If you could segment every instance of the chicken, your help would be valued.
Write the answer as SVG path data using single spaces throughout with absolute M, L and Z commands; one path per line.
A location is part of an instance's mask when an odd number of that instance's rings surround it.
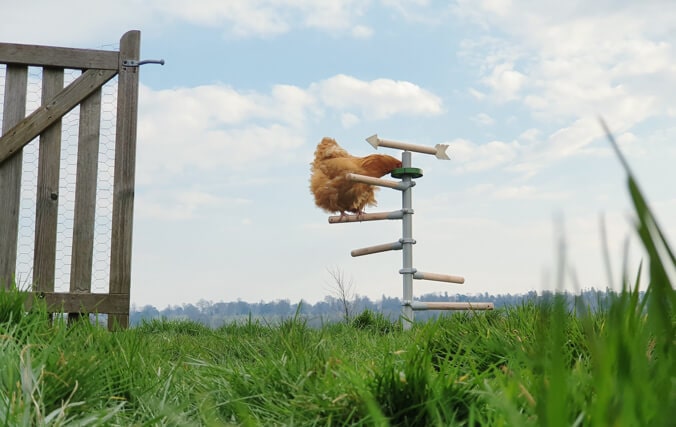
M 315 204 L 329 213 L 339 212 L 342 218 L 347 211 L 359 215 L 363 214 L 365 206 L 376 206 L 375 192 L 378 188 L 368 184 L 350 181 L 345 174 L 354 173 L 379 178 L 397 168 L 401 167 L 401 161 L 389 155 L 375 154 L 364 157 L 353 156 L 337 144 L 334 139 L 326 137 L 317 145 L 311 171 L 310 188 L 315 200 Z

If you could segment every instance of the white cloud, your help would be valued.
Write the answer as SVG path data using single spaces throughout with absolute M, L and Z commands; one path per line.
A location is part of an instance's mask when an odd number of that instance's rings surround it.
M 444 2 L 436 2 L 428 0 L 380 0 L 381 4 L 395 11 L 397 15 L 402 17 L 404 20 L 425 25 L 436 25 L 443 24 L 446 18 L 452 10 L 452 6 Z
M 506 185 L 484 184 L 479 184 L 467 190 L 467 193 L 484 198 L 486 197 L 498 200 L 561 200 L 567 197 L 566 193 L 558 192 L 546 191 L 532 185 Z
M 362 25 L 358 25 L 354 27 L 353 27 L 351 31 L 351 35 L 356 38 L 361 39 L 366 39 L 372 37 L 374 30 L 370 27 Z
M 241 2 L 235 1 L 198 1 L 188 2 L 173 0 L 165 0 L 156 3 L 156 10 L 171 19 L 183 20 L 200 26 L 217 27 L 226 27 L 228 33 L 238 37 L 255 36 L 270 36 L 284 33 L 288 31 L 290 26 L 287 16 L 272 4 L 262 1 Z
M 472 120 L 481 125 L 486 126 L 490 126 L 494 124 L 495 124 L 495 120 L 489 115 L 485 113 L 480 113 L 471 118 L 473 119 Z
M 519 135 L 519 140 L 533 142 L 537 141 L 540 135 L 541 135 L 541 131 L 535 128 L 531 128 L 524 131 Z
M 326 2 L 320 2 L 313 0 L 289 0 L 281 2 L 288 7 L 297 7 L 304 13 L 304 21 L 307 26 L 320 29 L 337 31 L 350 30 L 354 34 L 353 22 L 364 14 L 369 2 L 357 0 L 342 0 Z M 271 0 L 272 3 L 279 3 L 279 0 Z
M 188 88 L 180 88 L 155 91 L 145 86 L 141 88 L 140 99 L 144 110 L 152 112 L 158 118 L 164 118 L 168 115 L 180 121 L 185 121 L 186 126 L 191 126 L 191 122 L 200 121 L 204 124 L 232 125 L 256 119 L 281 121 L 287 124 L 300 125 L 305 119 L 305 112 L 314 102 L 314 98 L 298 87 L 287 85 L 275 85 L 268 96 L 253 92 L 240 92 L 227 85 L 215 84 Z
M 489 76 L 483 77 L 482 82 L 491 89 L 497 100 L 502 102 L 517 99 L 519 92 L 525 83 L 526 77 L 521 73 L 513 69 L 514 65 L 510 63 L 502 63 L 495 66 L 492 70 Z
M 167 25 L 187 23 L 202 27 L 221 29 L 226 36 L 241 37 L 271 37 L 301 28 L 311 28 L 336 34 L 346 34 L 358 38 L 370 37 L 373 30 L 358 22 L 370 6 L 369 2 L 354 0 L 337 0 L 329 2 L 319 2 L 312 0 L 196 0 L 188 2 L 176 0 L 153 0 L 149 1 L 123 0 L 113 3 L 100 3 L 93 9 L 90 2 L 83 0 L 67 0 L 56 2 L 45 0 L 35 0 L 28 2 L 16 2 L 2 9 L 3 24 L 0 28 L 0 40 L 11 42 L 85 47 L 99 47 L 101 42 L 116 44 L 122 34 L 132 27 L 159 33 L 166 30 Z M 26 25 L 26 17 L 30 17 L 31 25 Z M 89 43 L 96 41 L 94 46 Z
M 516 0 L 508 2 L 460 2 L 465 11 L 481 17 L 490 23 L 491 28 L 508 33 L 508 39 L 499 41 L 485 36 L 482 42 L 467 41 L 463 44 L 465 51 L 478 47 L 488 48 L 490 53 L 483 58 L 478 53 L 471 57 L 480 64 L 479 71 L 484 75 L 481 80 L 500 98 L 514 99 L 522 91 L 525 104 L 537 114 L 550 117 L 566 116 L 575 118 L 591 114 L 617 115 L 632 124 L 642 121 L 650 113 L 663 113 L 674 93 L 676 82 L 676 45 L 670 43 L 668 35 L 676 29 L 676 8 L 657 8 L 654 2 L 631 3 L 623 5 L 610 2 L 586 3 L 545 1 L 537 4 Z
M 478 90 L 473 88 L 469 88 L 468 91 L 469 94 L 477 100 L 482 100 L 486 98 L 486 94 Z
M 155 91 L 142 85 L 140 90 L 139 123 L 139 156 L 144 165 L 140 179 L 154 180 L 161 179 L 160 173 L 178 173 L 190 168 L 207 170 L 223 166 L 239 169 L 258 159 L 273 157 L 301 145 L 304 140 L 302 129 L 310 108 L 316 101 L 305 91 L 294 86 L 276 85 L 268 95 L 253 92 L 243 93 L 224 85 L 213 85 Z
M 224 167 L 242 171 L 255 165 L 258 169 L 267 162 L 293 157 L 295 151 L 305 143 L 309 122 L 329 111 L 336 113 L 345 129 L 353 126 L 365 119 L 384 119 L 397 115 L 435 115 L 441 113 L 441 98 L 410 82 L 381 79 L 365 81 L 346 75 L 338 75 L 311 85 L 306 89 L 289 85 L 276 85 L 267 93 L 237 90 L 227 85 L 217 84 L 186 88 L 155 90 L 143 85 L 140 89 L 139 120 L 138 135 L 139 141 L 139 181 L 146 184 L 163 182 L 170 176 L 195 171 L 215 171 Z
M 341 123 L 343 127 L 348 128 L 353 126 L 360 122 L 360 121 L 359 117 L 354 114 L 350 113 L 345 113 L 341 115 Z
M 270 160 L 302 145 L 305 139 L 300 130 L 276 124 L 236 127 L 228 129 L 204 128 L 197 126 L 187 126 L 180 124 L 166 123 L 160 131 L 152 135 L 145 133 L 143 127 L 139 125 L 139 139 L 144 142 L 139 146 L 139 161 L 143 163 L 142 174 L 139 179 L 146 182 L 159 182 L 167 176 L 194 170 L 205 171 L 224 167 L 240 171 L 252 166 L 252 162 L 264 159 Z
M 310 92 L 316 95 L 324 105 L 339 110 L 348 110 L 368 119 L 385 119 L 399 114 L 412 115 L 437 115 L 443 111 L 441 98 L 413 83 L 405 81 L 397 81 L 389 79 L 378 79 L 370 81 L 363 81 L 351 76 L 341 74 L 311 85 Z
M 230 199 L 222 197 L 200 190 L 190 189 L 192 190 L 158 191 L 150 192 L 139 198 L 136 208 L 136 216 L 141 219 L 147 218 L 172 221 L 176 221 L 203 218 L 209 216 L 208 212 L 213 209 L 223 210 L 226 205 L 231 208 L 248 204 L 252 201 L 245 199 Z
M 676 48 L 668 37 L 676 27 L 676 9 L 657 7 L 657 2 L 618 4 L 614 2 L 567 2 L 543 1 L 535 5 L 528 1 L 509 1 L 459 2 L 461 13 L 487 24 L 486 28 L 507 33 L 508 38 L 499 40 L 488 36 L 463 42 L 461 56 L 479 64 L 484 83 L 502 96 L 514 94 L 513 87 L 521 88 L 523 82 L 520 76 L 529 75 L 527 88 L 535 93 L 540 106 L 554 113 L 581 115 L 586 111 L 577 109 L 591 101 L 601 101 L 599 105 L 611 110 L 618 98 L 647 97 L 647 88 L 640 89 L 636 77 L 655 76 L 663 89 L 670 87 L 664 83 L 674 82 Z
M 157 10 L 175 19 L 180 19 L 199 25 L 227 28 L 226 33 L 239 37 L 272 36 L 285 33 L 297 28 L 307 27 L 330 32 L 345 32 L 359 38 L 368 37 L 372 31 L 366 27 L 355 23 L 364 13 L 369 3 L 353 0 L 340 0 L 328 2 L 319 2 L 312 0 L 266 0 L 238 1 L 199 1 L 187 2 L 176 0 L 163 0 L 157 2 Z
M 185 187 L 195 182 L 194 177 L 199 176 L 199 182 L 228 182 L 233 174 L 239 176 L 238 180 L 250 180 L 275 165 L 296 160 L 307 155 L 301 153 L 308 140 L 307 133 L 317 122 L 327 115 L 337 115 L 344 128 L 352 127 L 364 120 L 402 115 L 438 114 L 441 109 L 441 99 L 411 83 L 383 79 L 364 81 L 349 76 L 339 75 L 303 88 L 289 85 L 275 85 L 267 92 L 241 91 L 222 84 L 205 85 L 196 87 L 155 90 L 141 84 L 139 96 L 138 153 L 138 185 L 144 189 L 144 201 L 139 207 L 139 216 L 147 218 L 160 218 L 170 220 L 185 220 L 198 217 L 202 209 L 222 209 L 225 205 L 220 197 L 214 197 L 211 192 L 197 192 Z M 162 189 L 170 186 L 175 190 L 169 194 Z
M 477 23 L 486 34 L 461 41 L 459 58 L 475 67 L 482 89 L 470 89 L 470 93 L 479 101 L 518 102 L 528 109 L 534 118 L 554 128 L 546 135 L 524 133 L 518 138 L 524 145 L 511 170 L 533 174 L 551 162 L 574 155 L 594 155 L 601 152 L 592 145 L 603 135 L 595 117 L 602 115 L 611 125 L 617 136 L 627 140 L 632 129 L 649 118 L 668 116 L 676 93 L 676 46 L 669 37 L 676 29 L 676 8 L 657 7 L 660 2 L 566 2 L 546 1 L 535 3 L 519 0 L 501 1 L 497 0 L 473 1 L 459 0 L 456 15 Z M 482 97 L 485 88 L 487 97 Z
M 142 28 L 146 31 L 157 31 L 166 20 L 162 13 L 158 13 L 151 3 L 132 0 L 121 0 L 115 3 L 101 3 L 94 7 L 88 0 L 66 0 L 58 2 L 47 0 L 35 0 L 28 2 L 13 2 L 2 7 L 3 24 L 0 28 L 0 40 L 13 43 L 39 44 L 61 46 L 70 46 L 82 48 L 99 48 L 116 47 L 122 34 L 132 28 Z
M 459 139 L 448 143 L 450 152 L 456 172 L 476 172 L 504 166 L 512 162 L 519 154 L 522 148 L 517 141 L 507 143 L 500 141 L 494 141 L 484 144 L 476 144 L 466 140 Z

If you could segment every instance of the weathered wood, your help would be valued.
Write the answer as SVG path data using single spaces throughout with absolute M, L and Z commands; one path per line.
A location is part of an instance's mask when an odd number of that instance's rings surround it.
M 423 280 L 438 281 L 459 284 L 463 284 L 465 280 L 463 277 L 459 276 L 450 275 L 435 273 L 416 271 L 413 275 L 413 279 Z
M 494 310 L 494 303 L 476 302 L 426 302 L 414 301 L 404 305 L 410 306 L 414 311 L 431 310 Z
M 117 70 L 119 54 L 115 51 L 110 51 L 70 48 L 6 43 L 0 43 L 0 63 L 78 69 L 98 69 Z
M 17 253 L 18 229 L 21 181 L 22 157 L 21 151 L 18 151 L 16 156 L 9 161 L 0 164 L 0 286 L 9 287 L 15 277 Z M 27 67 L 23 66 L 8 65 L 6 68 L 3 119 L 2 129 L 4 134 L 25 116 L 27 89 Z M 5 147 L 0 137 L 0 150 Z
M 355 215 L 336 215 L 327 217 L 330 224 L 343 223 L 360 222 L 364 221 L 387 220 L 393 220 L 402 219 L 404 213 L 401 209 L 397 211 L 385 212 L 368 213 L 364 213 Z
M 397 242 L 388 243 L 371 246 L 363 248 L 355 249 L 351 251 L 351 257 L 357 257 L 377 253 L 395 250 L 401 250 L 403 246 L 401 242 L 397 240 Z
M 138 101 L 139 67 L 126 67 L 122 65 L 122 60 L 138 60 L 140 53 L 140 31 L 129 31 L 120 40 L 120 64 L 118 82 L 118 98 L 114 177 L 111 247 L 110 278 L 109 293 L 129 295 L 131 283 L 132 229 L 133 219 L 137 123 Z M 126 315 L 114 315 L 108 317 L 108 327 L 112 329 L 116 327 L 126 328 L 128 324 L 128 311 Z
M 98 89 L 115 75 L 115 71 L 105 70 L 87 70 L 78 78 L 46 104 L 42 105 L 27 117 L 5 132 L 0 139 L 0 164 L 19 151 L 46 128 L 61 118 L 91 93 Z
M 138 60 L 140 51 L 140 31 L 130 31 L 122 37 L 119 52 L 0 43 L 0 64 L 6 64 L 3 132 L 0 136 L 0 246 L 0 282 L 10 283 L 15 273 L 17 250 L 19 209 L 21 186 L 22 148 L 40 135 L 33 276 L 37 293 L 30 296 L 29 305 L 37 298 L 44 298 L 51 312 L 62 311 L 74 315 L 90 312 L 109 313 L 108 327 L 128 327 L 131 278 L 131 252 L 138 101 L 138 67 L 123 67 L 124 60 Z M 91 286 L 101 110 L 101 87 L 119 72 L 118 96 L 110 271 L 109 294 L 91 294 Z M 76 186 L 75 217 L 71 267 L 71 293 L 53 293 L 55 276 L 61 140 L 61 118 L 81 102 Z M 44 67 L 42 105 L 26 118 L 27 69 L 28 65 Z M 84 70 L 81 76 L 63 89 L 64 68 Z
M 37 191 L 36 198 L 36 220 L 33 268 L 33 279 L 34 289 L 40 291 L 54 291 L 56 255 L 60 161 L 62 122 L 58 120 L 42 132 L 40 136 Z M 42 82 L 42 104 L 48 103 L 63 87 L 64 81 L 64 69 L 52 68 L 44 68 Z
M 403 150 L 435 155 L 438 159 L 445 160 L 451 160 L 446 153 L 446 149 L 448 148 L 448 144 L 438 144 L 434 147 L 423 146 L 421 145 L 402 142 L 383 139 L 378 137 L 377 134 L 365 139 L 376 149 L 380 146 Z
M 346 178 L 351 181 L 364 183 L 366 184 L 380 186 L 398 190 L 402 191 L 416 184 L 413 182 L 407 184 L 403 182 L 383 179 L 352 173 L 346 174 Z
M 26 303 L 26 308 L 31 308 L 35 300 L 42 300 L 46 303 L 48 312 L 79 313 L 95 313 L 124 314 L 128 315 L 130 300 L 128 294 L 79 293 L 38 292 L 34 293 L 29 293 Z
M 96 198 L 99 147 L 101 110 L 101 89 L 95 91 L 81 103 L 80 108 L 77 170 L 76 177 L 73 240 L 71 258 L 70 291 L 74 292 L 91 291 Z

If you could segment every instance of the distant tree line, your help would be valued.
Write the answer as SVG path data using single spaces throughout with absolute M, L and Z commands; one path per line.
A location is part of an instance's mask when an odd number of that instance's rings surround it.
M 327 296 L 322 300 L 313 304 L 302 300 L 294 304 L 287 299 L 265 302 L 251 303 L 239 300 L 232 302 L 216 302 L 201 300 L 194 304 L 173 305 L 160 310 L 151 305 L 139 307 L 133 304 L 130 313 L 130 322 L 132 326 L 148 320 L 190 320 L 215 328 L 228 323 L 254 320 L 274 323 L 280 320 L 298 316 L 306 320 L 310 326 L 320 326 L 327 323 L 345 320 L 346 311 L 355 315 L 367 310 L 379 313 L 395 321 L 401 313 L 401 300 L 397 297 L 382 296 L 379 300 L 373 301 L 364 296 L 355 295 L 353 299 L 349 301 L 339 297 Z M 547 291 L 540 293 L 533 291 L 524 294 L 503 294 L 493 295 L 486 293 L 475 295 L 436 293 L 425 294 L 415 300 L 423 301 L 472 302 L 493 302 L 496 309 L 507 306 L 546 301 L 554 297 L 554 293 Z M 607 303 L 615 292 L 609 290 L 603 291 L 592 289 L 575 294 L 563 293 L 571 308 L 576 304 L 582 303 L 591 310 L 595 310 Z M 449 313 L 440 311 L 420 311 L 415 314 L 415 320 L 425 320 Z

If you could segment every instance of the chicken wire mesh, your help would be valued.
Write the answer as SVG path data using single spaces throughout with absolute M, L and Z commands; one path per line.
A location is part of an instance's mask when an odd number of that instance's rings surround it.
M 99 148 L 91 290 L 95 292 L 108 292 L 112 213 L 117 93 L 117 76 L 102 87 L 101 106 L 101 123 Z M 76 107 L 62 118 L 62 132 L 59 183 L 59 192 L 55 276 L 54 291 L 59 292 L 67 292 L 70 287 L 71 259 L 74 217 L 79 124 L 79 107 Z M 16 271 L 15 275 L 16 283 L 22 288 L 28 288 L 33 282 L 33 261 L 35 240 L 36 200 L 38 175 L 39 137 L 33 140 L 23 148 L 22 175 Z M 29 67 L 26 108 L 27 116 L 41 105 L 42 75 L 42 67 Z M 5 86 L 6 68 L 5 64 L 0 64 L 0 127 L 2 126 Z M 81 74 L 81 70 L 65 69 L 64 74 L 64 88 Z

